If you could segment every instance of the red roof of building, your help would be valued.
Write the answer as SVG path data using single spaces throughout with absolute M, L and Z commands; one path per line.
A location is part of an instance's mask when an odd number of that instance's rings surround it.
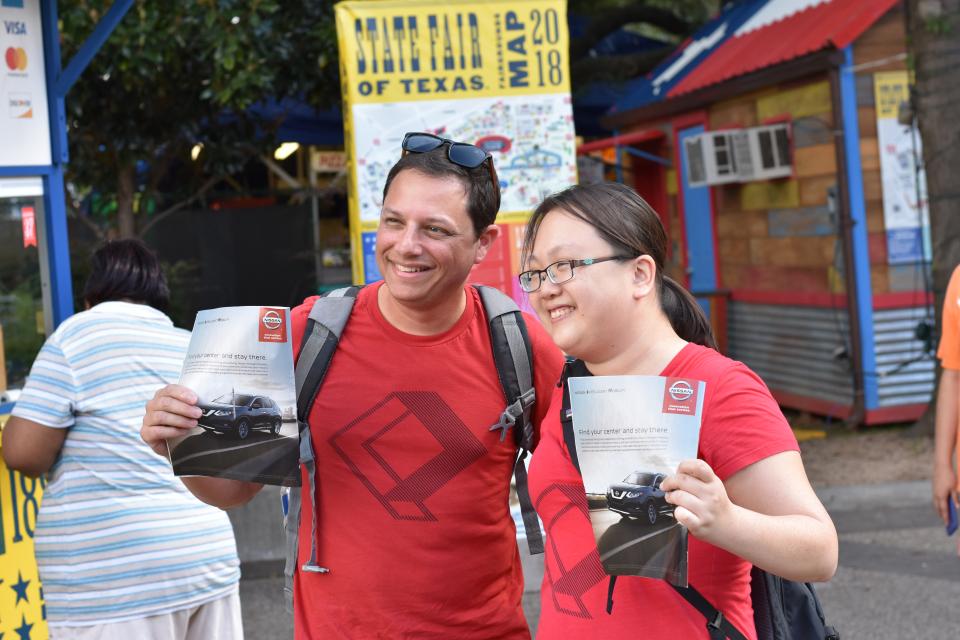
M 839 49 L 849 45 L 900 0 L 830 0 L 787 15 L 751 30 L 749 22 L 723 43 L 666 94 L 670 98 L 831 47 Z

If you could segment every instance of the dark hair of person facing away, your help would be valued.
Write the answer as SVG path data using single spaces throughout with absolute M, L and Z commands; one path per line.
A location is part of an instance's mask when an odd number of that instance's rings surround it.
M 91 308 L 102 302 L 124 300 L 145 304 L 164 311 L 169 303 L 169 289 L 156 255 L 140 240 L 128 239 L 111 241 L 104 244 L 95 251 L 91 260 L 92 269 L 84 289 L 84 299 Z
M 449 146 L 445 144 L 433 150 L 423 153 L 409 153 L 403 156 L 391 169 L 386 179 L 383 194 L 385 200 L 392 182 L 403 170 L 414 170 L 429 177 L 444 178 L 455 178 L 461 182 L 468 197 L 467 210 L 477 236 L 496 219 L 499 196 L 499 184 L 494 184 L 486 162 L 493 162 L 493 158 L 488 158 L 482 165 L 472 169 L 451 162 L 447 156 Z
M 664 274 L 664 268 L 668 238 L 659 217 L 650 205 L 632 189 L 619 183 L 605 182 L 585 185 L 576 185 L 549 196 L 536 208 L 527 225 L 522 253 L 524 265 L 528 261 L 540 223 L 547 214 L 556 209 L 562 210 L 592 226 L 605 241 L 610 244 L 615 254 L 635 256 L 650 255 L 656 264 L 657 293 L 661 308 L 669 320 L 675 332 L 684 340 L 716 349 L 717 345 L 707 318 L 693 296 L 679 283 Z

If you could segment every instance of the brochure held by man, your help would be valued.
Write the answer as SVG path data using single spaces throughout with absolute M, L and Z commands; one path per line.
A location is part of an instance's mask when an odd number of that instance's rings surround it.
M 299 440 L 289 308 L 242 306 L 200 311 L 197 316 L 179 382 L 197 393 L 202 414 L 197 426 L 184 437 L 168 441 L 169 455 L 176 475 L 201 475 L 288 486 L 299 486 Z
M 594 376 L 569 378 L 570 404 L 576 451 L 586 493 L 590 519 L 603 567 L 609 575 L 632 575 L 663 579 L 677 586 L 688 585 L 687 532 L 673 517 L 674 506 L 666 502 L 660 482 L 675 472 L 680 462 L 697 456 L 705 383 L 697 380 L 651 376 Z

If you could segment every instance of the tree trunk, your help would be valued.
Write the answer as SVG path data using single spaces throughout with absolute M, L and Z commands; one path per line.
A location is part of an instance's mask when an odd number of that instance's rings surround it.
M 134 212 L 133 208 L 135 188 L 135 165 L 127 165 L 120 168 L 117 178 L 117 226 L 119 238 L 125 239 L 136 237 Z
M 960 0 L 908 0 L 907 6 L 909 47 L 914 60 L 916 75 L 915 107 L 923 146 L 923 157 L 928 191 L 932 246 L 932 273 L 938 333 L 944 294 L 952 271 L 960 262 L 960 187 L 956 173 L 960 163 L 960 119 L 955 112 L 960 101 L 960 49 L 957 45 L 960 34 Z M 927 411 L 917 424 L 915 431 L 932 434 L 936 390 Z M 937 367 L 937 384 L 940 371 Z

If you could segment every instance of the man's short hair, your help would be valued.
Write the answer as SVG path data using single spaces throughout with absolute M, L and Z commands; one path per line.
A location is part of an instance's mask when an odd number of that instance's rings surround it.
M 95 251 L 91 260 L 92 269 L 84 289 L 84 300 L 91 307 L 102 302 L 124 300 L 145 304 L 161 310 L 165 309 L 169 302 L 169 289 L 156 255 L 142 241 L 131 239 L 106 242 Z
M 467 195 L 467 211 L 477 236 L 487 227 L 495 222 L 498 210 L 499 185 L 494 184 L 486 162 L 493 162 L 492 157 L 476 168 L 470 169 L 451 162 L 447 156 L 447 145 L 442 145 L 436 149 L 423 153 L 409 153 L 403 156 L 391 169 L 387 177 L 383 194 L 385 200 L 392 182 L 401 172 L 408 170 L 417 171 L 429 177 L 446 178 L 455 178 L 462 184 Z

